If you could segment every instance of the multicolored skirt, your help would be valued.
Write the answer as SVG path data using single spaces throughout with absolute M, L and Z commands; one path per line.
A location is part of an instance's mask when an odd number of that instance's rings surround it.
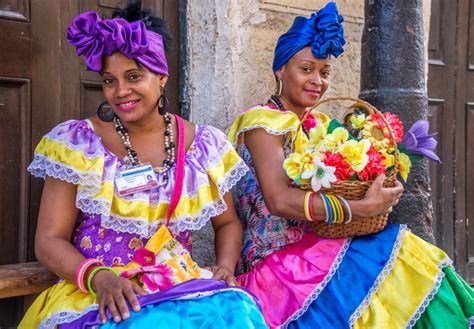
M 115 323 L 108 312 L 109 322 L 101 324 L 98 313 L 98 306 L 92 296 L 82 293 L 75 285 L 65 282 L 60 282 L 42 293 L 30 308 L 20 324 L 19 328 L 147 328 L 230 328 L 268 328 L 260 310 L 253 296 L 244 289 L 235 287 L 229 287 L 222 281 L 213 280 L 193 279 L 163 291 L 144 296 L 138 297 L 142 309 L 138 312 L 131 311 L 131 317 L 127 320 Z
M 352 239 L 326 239 L 307 233 L 300 242 L 285 247 L 271 254 L 261 261 L 250 271 L 238 277 L 238 282 L 255 296 L 261 303 L 264 317 L 268 325 L 273 328 L 468 328 L 474 317 L 474 291 L 454 270 L 448 257 L 443 251 L 414 235 L 402 225 L 388 225 L 382 232 Z

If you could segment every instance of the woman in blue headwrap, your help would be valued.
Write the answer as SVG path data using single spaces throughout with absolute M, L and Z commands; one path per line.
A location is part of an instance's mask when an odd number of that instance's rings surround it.
M 273 67 L 278 83 L 278 93 L 265 104 L 256 106 L 242 113 L 230 127 L 229 138 L 251 170 L 238 185 L 237 193 L 240 203 L 240 215 L 244 230 L 244 242 L 240 265 L 243 273 L 236 280 L 258 297 L 262 305 L 265 319 L 269 327 L 316 328 L 399 328 L 416 326 L 422 328 L 467 328 L 474 313 L 473 291 L 455 272 L 448 257 L 443 251 L 412 234 L 402 225 L 389 225 L 380 233 L 354 238 L 325 239 L 315 235 L 307 217 L 323 220 L 327 217 L 323 196 L 304 199 L 309 194 L 290 185 L 283 166 L 285 158 L 308 139 L 301 127 L 300 120 L 308 108 L 315 105 L 328 88 L 332 57 L 338 57 L 343 51 L 344 41 L 342 20 L 333 2 L 308 18 L 297 17 L 288 32 L 281 36 L 276 47 Z M 367 217 L 388 212 L 397 204 L 403 191 L 399 182 L 392 188 L 383 188 L 384 175 L 379 175 L 362 200 L 348 201 L 348 207 L 354 216 Z M 322 126 L 330 120 L 320 112 L 316 121 Z

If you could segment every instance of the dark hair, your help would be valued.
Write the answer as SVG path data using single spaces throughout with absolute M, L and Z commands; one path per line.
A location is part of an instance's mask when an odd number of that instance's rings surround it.
M 122 9 L 118 8 L 113 12 L 112 17 L 115 18 L 123 18 L 129 22 L 139 21 L 139 20 L 143 21 L 147 29 L 156 33 L 160 34 L 162 36 L 165 50 L 165 53 L 169 51 L 172 45 L 172 39 L 169 30 L 168 26 L 165 20 L 159 17 L 155 17 L 151 15 L 151 9 L 141 9 L 141 0 L 128 0 L 126 7 Z

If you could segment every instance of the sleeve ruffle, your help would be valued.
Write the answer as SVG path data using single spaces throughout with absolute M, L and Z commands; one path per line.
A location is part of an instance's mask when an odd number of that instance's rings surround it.
M 268 133 L 274 135 L 282 135 L 291 134 L 292 139 L 296 138 L 300 122 L 299 118 L 293 112 L 287 111 L 282 111 L 265 106 L 260 105 L 249 109 L 238 116 L 229 129 L 228 136 L 231 143 L 236 147 L 242 142 L 242 139 L 245 132 L 260 128 L 264 129 Z
M 65 181 L 69 183 L 83 187 L 88 190 L 92 194 L 97 193 L 101 187 L 104 164 L 104 159 L 103 148 L 97 136 L 93 132 L 85 121 L 79 120 L 71 120 L 60 124 L 54 128 L 42 138 L 35 150 L 33 160 L 27 169 L 32 175 L 42 178 L 51 177 Z

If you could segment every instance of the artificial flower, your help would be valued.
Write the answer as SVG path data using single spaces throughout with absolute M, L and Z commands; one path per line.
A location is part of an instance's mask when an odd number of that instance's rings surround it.
M 400 153 L 399 159 L 399 163 L 398 168 L 401 176 L 404 180 L 406 183 L 408 175 L 410 173 L 411 165 L 411 161 L 407 154 L 403 153 Z
M 317 127 L 317 122 L 314 116 L 310 112 L 305 119 L 302 124 L 303 124 L 304 129 L 308 132 L 313 128 Z
M 316 127 L 309 130 L 309 142 L 308 146 L 311 148 L 315 149 L 316 151 L 320 151 L 323 144 L 324 138 L 326 137 L 327 133 L 327 129 L 324 124 L 320 124 L 316 126 Z
M 332 183 L 338 181 L 334 173 L 336 169 L 335 167 L 327 166 L 323 163 L 319 157 L 315 157 L 313 162 L 314 166 L 314 170 L 303 173 L 302 178 L 306 179 L 311 178 L 311 186 L 314 191 L 319 191 L 322 187 L 329 188 Z
M 384 158 L 383 163 L 387 168 L 389 168 L 395 165 L 395 157 L 393 154 L 389 153 L 385 150 L 380 151 L 380 152 Z
M 334 174 L 338 180 L 348 180 L 355 172 L 340 153 L 333 153 L 329 151 L 325 151 L 323 161 L 327 166 L 336 167 Z
M 301 176 L 303 172 L 310 171 L 314 170 L 313 157 L 318 157 L 315 153 L 310 151 L 306 151 L 306 152 L 302 154 L 298 153 L 292 153 L 284 160 L 283 167 L 290 178 L 294 180 L 298 180 Z
M 357 129 L 362 129 L 364 126 L 366 122 L 366 117 L 364 114 L 356 115 L 355 114 L 350 116 L 350 121 L 353 127 Z
M 326 136 L 324 140 L 324 144 L 327 149 L 333 151 L 338 151 L 341 146 L 342 145 L 349 139 L 349 135 L 348 131 L 344 128 L 342 127 L 338 127 L 332 131 L 332 133 L 326 135 Z
M 392 150 L 390 138 L 385 136 L 384 128 L 379 127 L 377 122 L 372 120 L 367 120 L 361 132 L 363 138 L 367 139 L 376 149 L 380 151 L 385 150 Z
M 404 127 L 398 116 L 389 112 L 384 112 L 383 117 L 390 127 L 394 135 L 396 142 L 398 143 L 402 140 L 403 136 Z M 381 117 L 377 114 L 371 114 L 370 119 L 377 122 L 379 128 L 383 128 L 386 137 L 390 139 L 390 134 L 384 122 Z
M 407 153 L 423 155 L 429 159 L 436 162 L 441 163 L 439 158 L 434 152 L 435 147 L 436 149 L 437 141 L 433 137 L 436 133 L 432 134 L 428 134 L 429 123 L 425 120 L 420 120 L 415 122 L 405 135 L 401 142 L 405 147 Z
M 352 169 L 358 172 L 362 171 L 367 164 L 369 158 L 367 153 L 371 145 L 369 141 L 365 139 L 358 141 L 354 140 L 350 140 L 346 142 L 340 147 L 339 151 L 346 161 L 348 162 Z
M 367 154 L 369 158 L 368 162 L 364 169 L 358 173 L 358 178 L 363 181 L 375 179 L 378 175 L 386 173 L 386 167 L 384 163 L 385 157 L 380 152 L 375 149 L 375 147 L 371 146 L 368 151 Z

